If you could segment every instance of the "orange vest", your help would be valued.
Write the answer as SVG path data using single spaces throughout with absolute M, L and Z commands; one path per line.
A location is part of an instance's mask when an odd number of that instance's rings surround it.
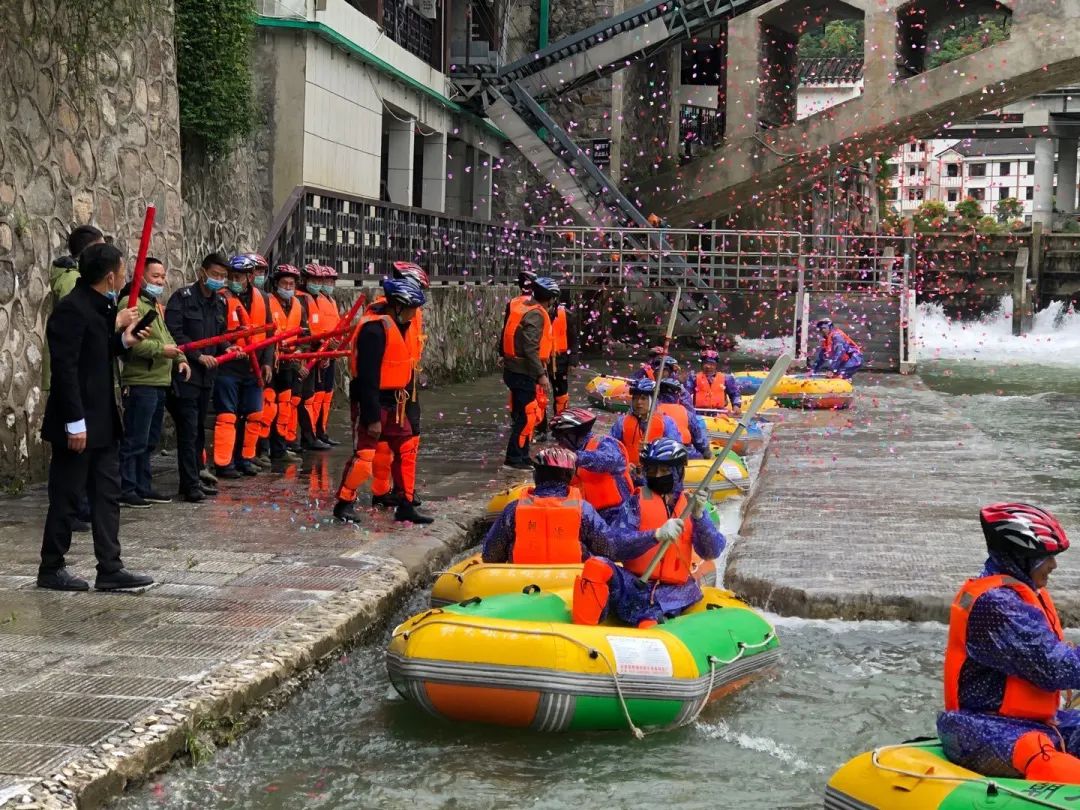
M 385 331 L 385 344 L 380 369 L 379 390 L 398 390 L 406 388 L 413 374 L 413 362 L 409 347 L 398 326 L 389 315 L 365 314 L 360 320 L 362 330 L 369 322 L 381 322 Z M 357 376 L 356 352 L 354 351 L 350 360 L 350 372 L 353 377 Z
M 282 302 L 276 295 L 269 294 L 270 311 L 274 325 L 277 327 L 277 333 L 301 327 L 301 303 L 295 298 L 289 302 L 289 313 L 285 313 Z
M 831 353 L 832 337 L 835 331 L 846 340 L 856 351 L 861 353 L 861 347 L 841 330 L 838 328 L 834 328 L 825 336 L 823 344 L 826 357 Z M 845 352 L 840 358 L 840 362 L 846 362 L 851 356 L 850 352 Z
M 579 488 L 583 498 L 595 508 L 599 510 L 615 506 L 622 502 L 623 496 L 617 485 L 615 476 L 610 474 L 593 472 L 578 466 L 570 485 Z M 593 437 L 585 444 L 584 451 L 595 451 L 599 445 L 600 439 Z M 622 475 L 627 485 L 626 492 L 633 492 L 633 486 L 628 470 L 624 470 Z M 619 448 L 624 458 L 629 463 L 628 452 L 622 443 L 615 440 L 619 444 Z
M 426 342 L 426 337 L 423 327 L 422 309 L 418 308 L 405 335 L 405 341 L 414 360 L 415 368 L 419 369 L 423 348 Z M 377 311 L 384 311 L 387 304 L 385 296 L 381 296 L 372 303 L 371 307 Z
M 564 306 L 559 304 L 555 317 L 551 320 L 552 328 L 552 332 L 553 350 L 556 356 L 568 354 L 569 350 L 567 313 Z
M 511 300 L 509 307 L 509 313 L 504 326 L 502 340 L 502 352 L 505 359 L 516 359 L 514 346 L 516 333 L 524 316 L 530 311 L 537 310 L 542 313 L 543 321 L 539 351 L 540 362 L 546 363 L 551 357 L 553 346 L 551 320 L 549 314 L 545 308 L 528 297 L 519 297 Z
M 327 330 L 321 322 L 320 311 L 314 297 L 304 290 L 296 289 L 295 298 L 300 304 L 307 315 L 308 327 L 309 334 L 318 335 Z
M 725 387 L 725 375 L 721 372 L 715 373 L 711 383 L 704 372 L 698 372 L 695 378 L 694 395 L 694 404 L 696 408 L 711 409 L 720 409 L 726 406 L 727 398 Z
M 1056 609 L 1047 591 L 1043 589 L 1037 593 L 1021 581 L 1006 575 L 996 575 L 966 580 L 951 605 L 949 632 L 944 667 L 945 710 L 960 711 L 959 690 L 962 668 L 968 657 L 966 648 L 967 626 L 971 608 L 979 596 L 995 588 L 1004 587 L 1013 589 L 1025 603 L 1040 610 L 1058 639 L 1063 639 L 1063 633 Z M 1003 700 L 995 713 L 1007 717 L 1050 722 L 1060 706 L 1060 692 L 1042 690 L 1032 682 L 1007 674 Z
M 270 316 L 270 307 L 267 300 L 267 294 L 257 289 L 252 288 L 251 308 L 250 312 L 245 308 L 240 298 L 230 292 L 226 294 L 227 310 L 227 331 L 233 331 L 247 328 L 256 325 L 274 323 Z M 238 346 L 246 346 L 265 339 L 268 334 L 262 333 L 235 341 Z
M 648 364 L 644 364 L 641 368 L 645 375 L 647 379 L 655 381 L 656 378 L 654 370 Z
M 655 415 L 648 428 L 646 436 L 642 436 L 640 420 L 632 414 L 625 414 L 619 417 L 623 426 L 622 433 L 623 437 L 622 442 L 627 452 L 628 458 L 634 466 L 640 464 L 640 449 L 643 443 L 651 442 L 663 436 L 663 420 Z
M 677 540 L 669 546 L 660 563 L 653 571 L 650 581 L 676 585 L 684 584 L 690 579 L 693 554 L 692 538 L 693 526 L 691 519 L 686 519 L 684 525 L 683 532 Z M 685 493 L 681 493 L 673 512 L 669 515 L 664 499 L 643 487 L 639 492 L 639 531 L 654 531 L 671 517 L 680 515 L 687 502 Z M 659 550 L 658 546 L 633 559 L 623 563 L 625 568 L 636 575 L 643 575 Z
M 676 403 L 657 403 L 656 412 L 667 416 L 672 419 L 679 431 L 680 435 L 680 441 L 685 445 L 690 445 L 692 441 L 689 424 L 689 413 L 683 405 Z
M 580 540 L 580 531 L 582 516 L 582 504 L 580 492 L 571 488 L 568 498 L 538 498 L 533 495 L 534 491 L 531 487 L 518 501 L 515 518 L 515 535 L 510 562 L 517 564 L 555 565 L 580 563 L 583 559 L 583 549 Z

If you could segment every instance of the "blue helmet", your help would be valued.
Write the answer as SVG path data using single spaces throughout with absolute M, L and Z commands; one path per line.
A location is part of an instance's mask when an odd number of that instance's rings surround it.
M 652 395 L 656 387 L 654 380 L 647 378 L 640 378 L 631 383 L 630 388 L 631 395 Z
M 548 299 L 557 298 L 561 292 L 558 283 L 550 277 L 542 276 L 534 279 L 531 284 L 531 287 L 534 297 Z
M 683 390 L 683 386 L 677 379 L 671 378 L 666 378 L 660 381 L 660 392 L 663 394 L 681 394 Z
M 408 307 L 420 307 L 426 303 L 426 297 L 422 288 L 413 280 L 408 278 L 396 279 L 383 279 L 382 285 L 387 301 L 401 304 Z
M 229 269 L 232 272 L 245 273 L 254 273 L 259 266 L 253 254 L 240 254 L 229 259 Z
M 822 317 L 815 321 L 815 327 L 818 328 L 824 327 L 831 328 L 833 324 L 830 318 L 826 317 Z
M 674 439 L 663 437 L 645 445 L 641 450 L 640 459 L 642 465 L 662 465 L 679 467 L 687 465 L 688 460 L 688 454 L 684 445 Z

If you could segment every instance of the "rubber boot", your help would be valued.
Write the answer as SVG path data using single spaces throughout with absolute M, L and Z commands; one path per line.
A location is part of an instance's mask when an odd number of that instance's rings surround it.
M 419 525 L 426 525 L 434 522 L 434 518 L 423 514 L 417 511 L 414 503 L 410 501 L 402 501 L 396 508 L 394 516 L 394 520 L 398 522 L 409 522 Z
M 361 522 L 362 518 L 360 514 L 356 511 L 355 502 L 351 501 L 339 500 L 335 506 L 333 512 L 334 518 L 342 522 L 356 523 Z

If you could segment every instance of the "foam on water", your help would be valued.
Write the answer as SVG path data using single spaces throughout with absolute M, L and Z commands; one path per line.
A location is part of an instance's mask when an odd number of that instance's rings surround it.
M 757 736 L 734 730 L 725 720 L 714 722 L 697 721 L 694 725 L 710 739 L 719 739 L 747 750 L 765 754 L 773 757 L 799 771 L 824 773 L 823 768 L 812 765 L 788 747 L 769 737 Z

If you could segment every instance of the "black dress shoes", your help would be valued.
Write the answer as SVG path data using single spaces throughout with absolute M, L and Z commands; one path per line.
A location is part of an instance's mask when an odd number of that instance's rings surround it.
M 153 578 L 147 575 L 133 573 L 122 568 L 117 571 L 106 574 L 99 573 L 96 578 L 94 586 L 96 590 L 106 591 L 132 589 L 146 587 L 154 583 Z
M 36 583 L 38 588 L 62 591 L 89 591 L 89 583 L 85 580 L 72 574 L 66 567 L 50 572 L 39 572 Z

